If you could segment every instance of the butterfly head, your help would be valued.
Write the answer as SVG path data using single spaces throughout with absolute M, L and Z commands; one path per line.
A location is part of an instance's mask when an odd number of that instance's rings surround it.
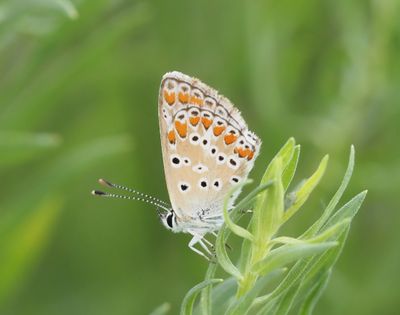
M 177 220 L 176 213 L 172 209 L 166 212 L 162 212 L 158 211 L 158 214 L 161 221 L 166 228 L 174 232 L 178 232 L 179 230 L 179 228 Z

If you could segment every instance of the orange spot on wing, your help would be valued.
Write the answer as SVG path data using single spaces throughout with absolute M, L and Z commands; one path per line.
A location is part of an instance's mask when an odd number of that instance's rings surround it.
M 172 131 L 169 131 L 167 137 L 168 137 L 168 141 L 172 144 L 174 144 L 176 141 L 175 133 L 174 130 L 170 130 Z
M 185 104 L 188 103 L 189 99 L 189 95 L 188 93 L 184 93 L 180 92 L 178 95 L 178 97 L 180 102 Z
M 248 155 L 247 160 L 249 160 L 249 161 L 253 158 L 254 154 L 254 151 L 250 151 L 250 153 Z
M 204 102 L 203 99 L 195 97 L 196 96 L 192 96 L 190 99 L 190 103 L 200 105 L 198 106 L 202 106 Z
M 189 120 L 191 124 L 191 125 L 195 126 L 199 123 L 200 119 L 200 117 L 190 117 Z
M 237 136 L 231 133 L 230 133 L 226 135 L 225 134 L 224 140 L 225 144 L 229 145 L 236 141 L 237 140 Z
M 250 155 L 252 151 L 249 149 L 244 149 L 240 147 L 239 147 L 235 149 L 237 151 L 234 153 L 238 153 L 239 157 L 243 158 L 248 156 Z
M 182 123 L 179 121 L 175 121 L 175 127 L 180 137 L 185 138 L 187 134 L 187 123 Z
M 202 118 L 202 123 L 206 130 L 211 126 L 212 122 L 212 120 L 205 117 Z
M 221 135 L 221 134 L 225 129 L 227 127 L 223 126 L 216 126 L 215 128 L 214 126 L 213 132 L 215 136 L 217 136 Z
M 167 103 L 171 106 L 174 104 L 175 100 L 175 92 L 169 92 L 166 90 L 164 90 L 164 98 Z

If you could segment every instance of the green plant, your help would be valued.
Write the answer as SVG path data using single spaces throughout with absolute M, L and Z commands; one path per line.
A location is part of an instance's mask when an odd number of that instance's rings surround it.
M 326 169 L 328 156 L 322 159 L 316 171 L 292 192 L 287 192 L 289 186 L 295 173 L 300 152 L 300 146 L 295 144 L 295 140 L 291 138 L 276 155 L 268 166 L 258 187 L 249 194 L 229 213 L 226 206 L 224 210 L 225 223 L 219 232 L 216 242 L 216 251 L 217 263 L 210 263 L 205 280 L 190 290 L 185 297 L 181 307 L 181 314 L 243 314 L 287 314 L 291 312 L 304 315 L 311 314 L 317 301 L 329 280 L 332 269 L 344 246 L 351 222 L 365 198 L 366 191 L 360 193 L 336 211 L 339 201 L 350 180 L 354 164 L 354 148 L 351 149 L 348 167 L 341 185 L 319 218 L 301 235 L 297 238 L 278 236 L 279 230 L 303 205 L 319 182 Z M 239 260 L 235 265 L 227 253 L 225 245 L 231 233 L 235 234 L 243 239 Z M 236 223 L 253 203 L 252 217 L 246 229 Z M 231 276 L 224 280 L 215 278 L 218 265 Z M 197 306 L 193 308 L 196 297 L 200 292 L 201 298 Z M 215 287 L 211 285 L 219 283 Z

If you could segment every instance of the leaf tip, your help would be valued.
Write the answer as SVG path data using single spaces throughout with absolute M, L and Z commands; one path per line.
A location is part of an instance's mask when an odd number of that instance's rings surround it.
M 368 192 L 368 190 L 365 190 L 363 191 L 359 194 L 362 200 L 362 202 L 365 198 Z
M 350 158 L 349 158 L 352 163 L 354 163 L 355 151 L 355 146 L 352 144 L 350 147 Z

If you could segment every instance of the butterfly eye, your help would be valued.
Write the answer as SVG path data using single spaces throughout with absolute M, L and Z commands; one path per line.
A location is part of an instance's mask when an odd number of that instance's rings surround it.
M 173 222 L 174 214 L 172 211 L 166 218 L 166 222 L 168 226 L 172 229 L 173 227 Z

